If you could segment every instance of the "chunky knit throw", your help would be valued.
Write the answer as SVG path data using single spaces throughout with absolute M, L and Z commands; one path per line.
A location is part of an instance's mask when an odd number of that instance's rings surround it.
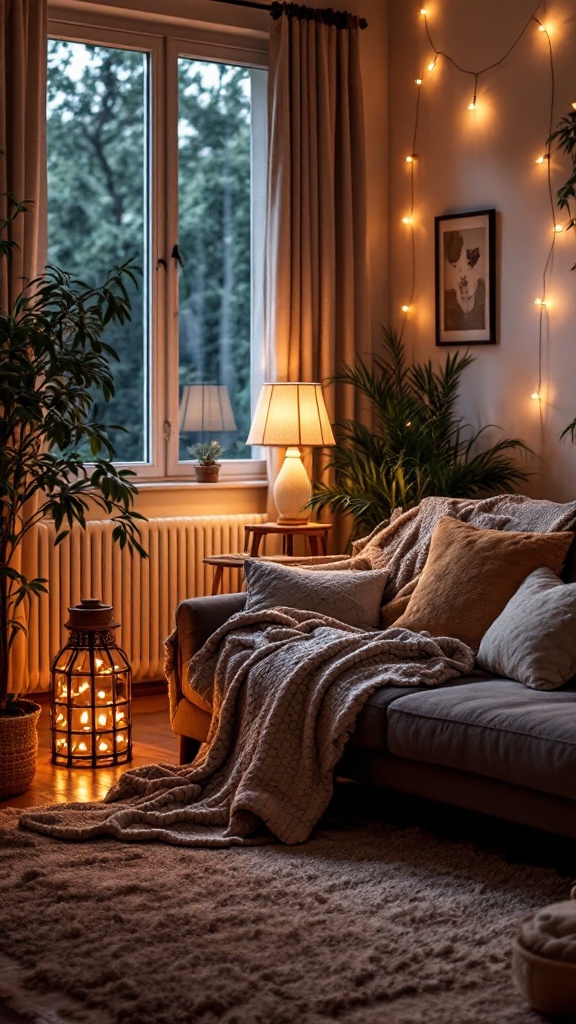
M 266 612 L 241 612 L 229 619 L 194 658 L 191 667 L 197 691 L 213 706 L 212 730 L 195 763 L 186 766 L 152 765 L 127 771 L 106 797 L 104 803 L 59 805 L 23 812 L 20 825 L 62 839 L 86 839 L 106 834 L 125 840 L 161 840 L 178 845 L 211 846 L 270 842 L 275 838 L 290 844 L 305 841 L 332 797 L 333 772 L 362 705 L 375 690 L 385 685 L 436 686 L 472 669 L 473 652 L 458 640 L 424 637 L 402 629 L 366 632 L 329 618 L 282 607 Z

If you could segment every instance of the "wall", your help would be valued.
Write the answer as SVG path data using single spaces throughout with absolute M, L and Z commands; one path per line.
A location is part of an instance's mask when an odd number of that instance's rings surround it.
M 536 165 L 535 158 L 544 151 L 549 127 L 551 96 L 549 51 L 545 35 L 533 21 L 505 62 L 480 77 L 476 111 L 467 110 L 475 83 L 440 56 L 433 72 L 424 71 L 432 55 L 418 3 L 390 0 L 390 305 L 393 323 L 401 325 L 401 307 L 410 291 L 412 273 L 409 229 L 400 222 L 410 205 L 409 167 L 404 158 L 412 149 L 418 73 L 423 71 L 415 176 L 416 289 L 404 336 L 417 358 L 442 359 L 451 349 L 435 347 L 434 304 L 434 215 L 495 208 L 498 212 L 499 343 L 495 346 L 473 346 L 474 364 L 466 372 L 461 411 L 472 424 L 496 423 L 510 436 L 521 436 L 539 456 L 529 467 L 535 474 L 527 488 L 533 496 L 564 500 L 576 497 L 576 452 L 570 440 L 559 441 L 560 432 L 576 415 L 575 377 L 576 273 L 569 270 L 576 259 L 576 230 L 558 235 L 549 272 L 543 339 L 543 402 L 530 400 L 538 380 L 538 309 L 533 300 L 542 293 L 542 277 L 552 234 L 552 210 L 546 184 L 546 165 Z M 534 0 L 433 0 L 426 5 L 429 29 L 436 48 L 449 54 L 461 67 L 476 71 L 500 60 L 535 10 Z M 559 0 L 541 6 L 536 15 L 549 28 L 555 74 L 554 127 L 576 99 L 573 70 L 576 41 L 576 10 L 572 0 Z M 551 173 L 554 190 L 568 177 L 569 162 L 552 150 Z M 556 210 L 558 222 L 567 219 Z

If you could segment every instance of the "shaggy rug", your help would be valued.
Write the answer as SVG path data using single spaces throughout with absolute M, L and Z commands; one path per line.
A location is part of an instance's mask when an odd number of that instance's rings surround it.
M 126 844 L 107 838 L 69 844 L 17 828 L 17 810 L 0 812 L 3 869 L 0 887 L 0 996 L 6 1005 L 33 1020 L 89 1024 L 322 1024 L 334 1020 L 352 1024 L 508 1024 L 535 1024 L 542 1021 L 513 989 L 510 968 L 510 939 L 523 915 L 550 902 L 568 898 L 572 879 L 558 862 L 529 864 L 501 846 L 477 843 L 474 834 L 426 829 L 404 819 L 366 820 L 352 789 L 338 798 L 309 841 L 300 845 L 195 850 L 158 843 Z

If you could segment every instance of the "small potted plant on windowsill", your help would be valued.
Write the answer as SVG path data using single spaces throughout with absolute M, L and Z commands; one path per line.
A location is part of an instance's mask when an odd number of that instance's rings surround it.
M 199 442 L 186 450 L 196 459 L 194 466 L 197 483 L 203 483 L 217 482 L 218 478 L 220 465 L 217 461 L 224 454 L 224 450 L 221 445 L 217 440 L 212 440 L 208 442 Z

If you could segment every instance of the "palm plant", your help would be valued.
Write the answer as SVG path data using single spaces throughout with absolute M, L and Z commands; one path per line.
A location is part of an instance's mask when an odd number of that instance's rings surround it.
M 354 521 L 352 536 L 371 531 L 399 505 L 408 510 L 429 495 L 464 497 L 509 491 L 528 478 L 514 460 L 511 453 L 527 453 L 531 450 L 518 438 L 503 438 L 481 450 L 478 445 L 487 426 L 474 430 L 456 411 L 462 375 L 474 358 L 468 353 L 447 355 L 443 366 L 436 370 L 431 362 L 407 364 L 403 342 L 396 332 L 384 327 L 382 356 L 374 358 L 371 367 L 358 358 L 353 366 L 345 365 L 330 381 L 351 385 L 360 397 L 368 399 L 373 413 L 373 423 L 369 425 L 350 419 L 334 424 L 338 443 L 326 466 L 333 471 L 333 483 L 316 483 L 310 505 L 316 508 L 351 514 Z

